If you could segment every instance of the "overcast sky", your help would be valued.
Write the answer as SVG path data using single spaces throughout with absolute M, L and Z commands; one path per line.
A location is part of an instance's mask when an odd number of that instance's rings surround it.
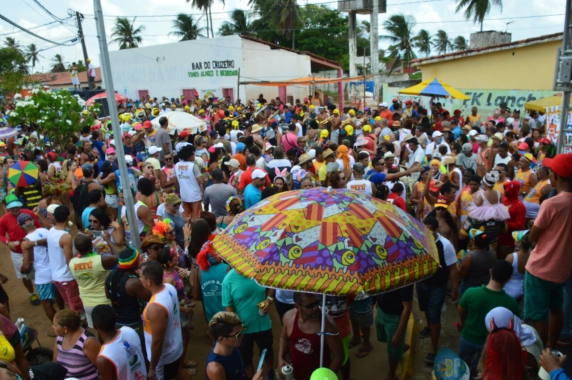
M 83 24 L 88 54 L 96 66 L 99 66 L 99 47 L 93 15 L 93 2 L 88 0 L 29 0 L 17 0 L 1 10 L 3 16 L 47 39 L 58 42 L 68 41 L 77 35 L 75 18 L 61 24 L 56 22 L 40 28 L 38 26 L 55 20 L 39 6 L 37 1 L 58 18 L 66 18 L 69 10 L 78 11 L 86 15 Z M 484 23 L 484 30 L 494 30 L 505 31 L 509 21 L 508 31 L 512 33 L 512 41 L 563 31 L 565 5 L 566 1 L 558 0 L 503 0 L 504 6 L 502 10 L 494 6 Z M 201 15 L 199 11 L 184 0 L 150 0 L 128 1 L 101 0 L 103 11 L 106 16 L 106 26 L 107 37 L 109 43 L 115 16 L 132 17 L 137 15 L 136 25 L 144 25 L 142 47 L 178 41 L 176 37 L 167 35 L 172 31 L 173 16 L 179 13 L 192 13 L 197 20 Z M 417 22 L 414 32 L 422 28 L 426 29 L 432 34 L 441 29 L 445 30 L 451 39 L 461 34 L 468 39 L 471 32 L 479 31 L 479 25 L 465 20 L 462 12 L 455 14 L 456 0 L 388 0 L 387 13 L 379 15 L 380 35 L 384 33 L 382 24 L 391 14 L 402 13 L 414 16 Z M 72 46 L 56 46 L 20 31 L 5 21 L 0 20 L 0 38 L 2 43 L 6 37 L 14 37 L 24 46 L 34 42 L 39 49 L 45 49 L 34 71 L 49 71 L 50 62 L 55 54 L 61 54 L 66 64 L 83 59 L 81 45 L 78 43 Z M 215 0 L 212 13 L 215 35 L 224 20 L 229 20 L 230 12 L 236 8 L 248 9 L 248 0 L 226 0 L 224 6 Z M 297 0 L 302 5 L 309 3 L 322 4 L 337 10 L 337 0 Z M 111 43 L 108 49 L 118 50 L 117 44 Z M 199 22 L 201 26 L 207 26 L 204 16 Z M 358 16 L 360 20 L 369 20 L 369 16 Z M 387 43 L 380 41 L 380 48 L 386 47 Z M 162 17 L 144 17 L 158 15 L 166 15 Z

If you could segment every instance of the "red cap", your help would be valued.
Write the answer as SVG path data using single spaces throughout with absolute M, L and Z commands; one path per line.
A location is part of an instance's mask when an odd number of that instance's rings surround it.
M 553 158 L 545 158 L 542 162 L 543 166 L 550 168 L 554 173 L 563 178 L 568 178 L 572 177 L 572 154 L 558 154 Z
M 49 152 L 46 155 L 46 159 L 47 157 L 50 161 L 54 162 L 55 160 L 56 162 L 57 156 L 54 152 Z
M 517 148 L 520 150 L 526 150 L 530 148 L 528 144 L 524 142 L 523 142 L 519 144 Z
M 448 208 L 449 205 L 446 197 L 440 194 L 435 203 L 435 208 L 439 207 Z
M 151 121 L 148 120 L 143 123 L 144 130 L 145 129 L 153 128 L 153 125 Z
M 460 115 L 461 114 L 461 110 L 457 109 L 455 110 L 454 111 L 454 115 Z
M 413 101 L 411 99 L 407 99 L 409 100 L 405 101 L 405 104 L 408 105 L 413 104 Z
M 182 138 L 187 137 L 191 134 L 190 133 L 188 129 L 184 129 L 184 130 L 180 132 L 179 136 Z
M 547 138 L 546 137 L 541 139 L 540 138 L 539 143 L 546 144 L 551 144 L 551 141 Z

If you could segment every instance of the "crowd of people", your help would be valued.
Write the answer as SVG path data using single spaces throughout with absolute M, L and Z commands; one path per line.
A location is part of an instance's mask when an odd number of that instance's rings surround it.
M 387 344 L 387 380 L 396 379 L 397 366 L 409 348 L 404 341 L 415 292 L 426 323 L 418 335 L 431 341 L 425 362 L 432 365 L 440 348 L 441 312 L 447 297 L 458 307 L 459 355 L 474 376 L 489 380 L 526 378 L 542 366 L 564 380 L 567 376 L 549 350 L 572 345 L 572 259 L 565 248 L 572 231 L 572 154 L 555 154 L 555 146 L 544 134 L 543 116 L 531 111 L 526 117 L 502 104 L 492 115 L 481 115 L 475 106 L 466 116 L 458 109 L 451 113 L 439 102 L 427 109 L 413 100 L 384 102 L 374 109 L 337 108 L 312 96 L 288 105 L 278 98 L 268 101 L 262 96 L 246 103 L 224 99 L 145 98 L 119 105 L 121 136 L 114 135 L 108 117 L 61 143 L 47 142 L 32 125 L 20 126 L 20 136 L 0 143 L 2 162 L 0 241 L 8 247 L 16 275 L 26 288 L 32 305 L 41 305 L 54 330 L 47 333 L 56 338 L 53 360 L 68 370 L 66 376 L 81 379 L 173 379 L 183 375 L 193 376 L 203 367 L 208 379 L 273 379 L 291 364 L 295 380 L 308 380 L 319 366 L 321 333 L 325 335 L 324 365 L 345 380 L 351 377 L 349 348 L 359 346 L 356 359 L 367 357 L 372 350 L 371 329 L 375 323 L 376 339 Z M 392 203 L 423 223 L 433 236 L 440 257 L 437 274 L 416 284 L 377 296 L 326 297 L 327 313 L 323 333 L 321 299 L 318 295 L 265 288 L 235 271 L 215 251 L 211 241 L 241 213 L 268 196 L 292 190 L 317 188 L 348 189 Z M 26 380 L 29 368 L 10 320 L 9 295 L 0 287 L 1 346 L 14 348 L 5 360 L 14 364 Z M 214 344 L 205 364 L 194 361 L 190 330 L 196 303 L 201 303 L 206 320 L 203 327 Z M 20 188 L 10 182 L 6 173 L 16 160 L 33 161 L 41 171 L 36 183 Z M 167 117 L 170 112 L 189 112 L 206 122 L 206 130 L 171 131 Z M 122 195 L 129 190 L 135 199 L 135 225 L 129 225 Z M 275 308 L 283 328 L 276 346 L 269 311 Z M 128 177 L 123 179 L 117 165 L 117 147 L 124 151 Z M 255 371 L 254 344 L 265 353 L 263 366 Z M 140 249 L 133 247 L 133 233 L 143 239 Z M 158 117 L 158 129 L 150 122 Z

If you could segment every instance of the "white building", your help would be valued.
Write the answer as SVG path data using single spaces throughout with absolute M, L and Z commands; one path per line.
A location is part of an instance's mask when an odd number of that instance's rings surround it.
M 116 91 L 130 98 L 140 98 L 149 95 L 160 99 L 164 96 L 170 98 L 184 95 L 186 99 L 192 100 L 197 95 L 201 98 L 212 96 L 230 96 L 232 100 L 239 98 L 244 102 L 249 99 L 256 99 L 261 92 L 268 99 L 279 97 L 285 102 L 293 103 L 296 98 L 301 100 L 309 94 L 309 86 L 266 87 L 251 85 L 239 85 L 239 80 L 243 82 L 262 81 L 279 81 L 311 76 L 313 71 L 337 69 L 340 77 L 342 76 L 341 65 L 334 61 L 310 53 L 293 50 L 251 37 L 234 35 L 230 36 L 179 42 L 161 45 L 114 51 L 110 52 L 111 68 Z

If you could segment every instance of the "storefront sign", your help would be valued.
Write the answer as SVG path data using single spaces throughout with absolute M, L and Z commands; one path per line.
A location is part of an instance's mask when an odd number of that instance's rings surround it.
M 234 69 L 235 65 L 234 60 L 226 60 L 224 61 L 213 61 L 193 62 L 191 65 L 192 71 L 188 72 L 188 77 L 192 78 L 205 77 L 209 77 L 238 76 L 238 70 Z

